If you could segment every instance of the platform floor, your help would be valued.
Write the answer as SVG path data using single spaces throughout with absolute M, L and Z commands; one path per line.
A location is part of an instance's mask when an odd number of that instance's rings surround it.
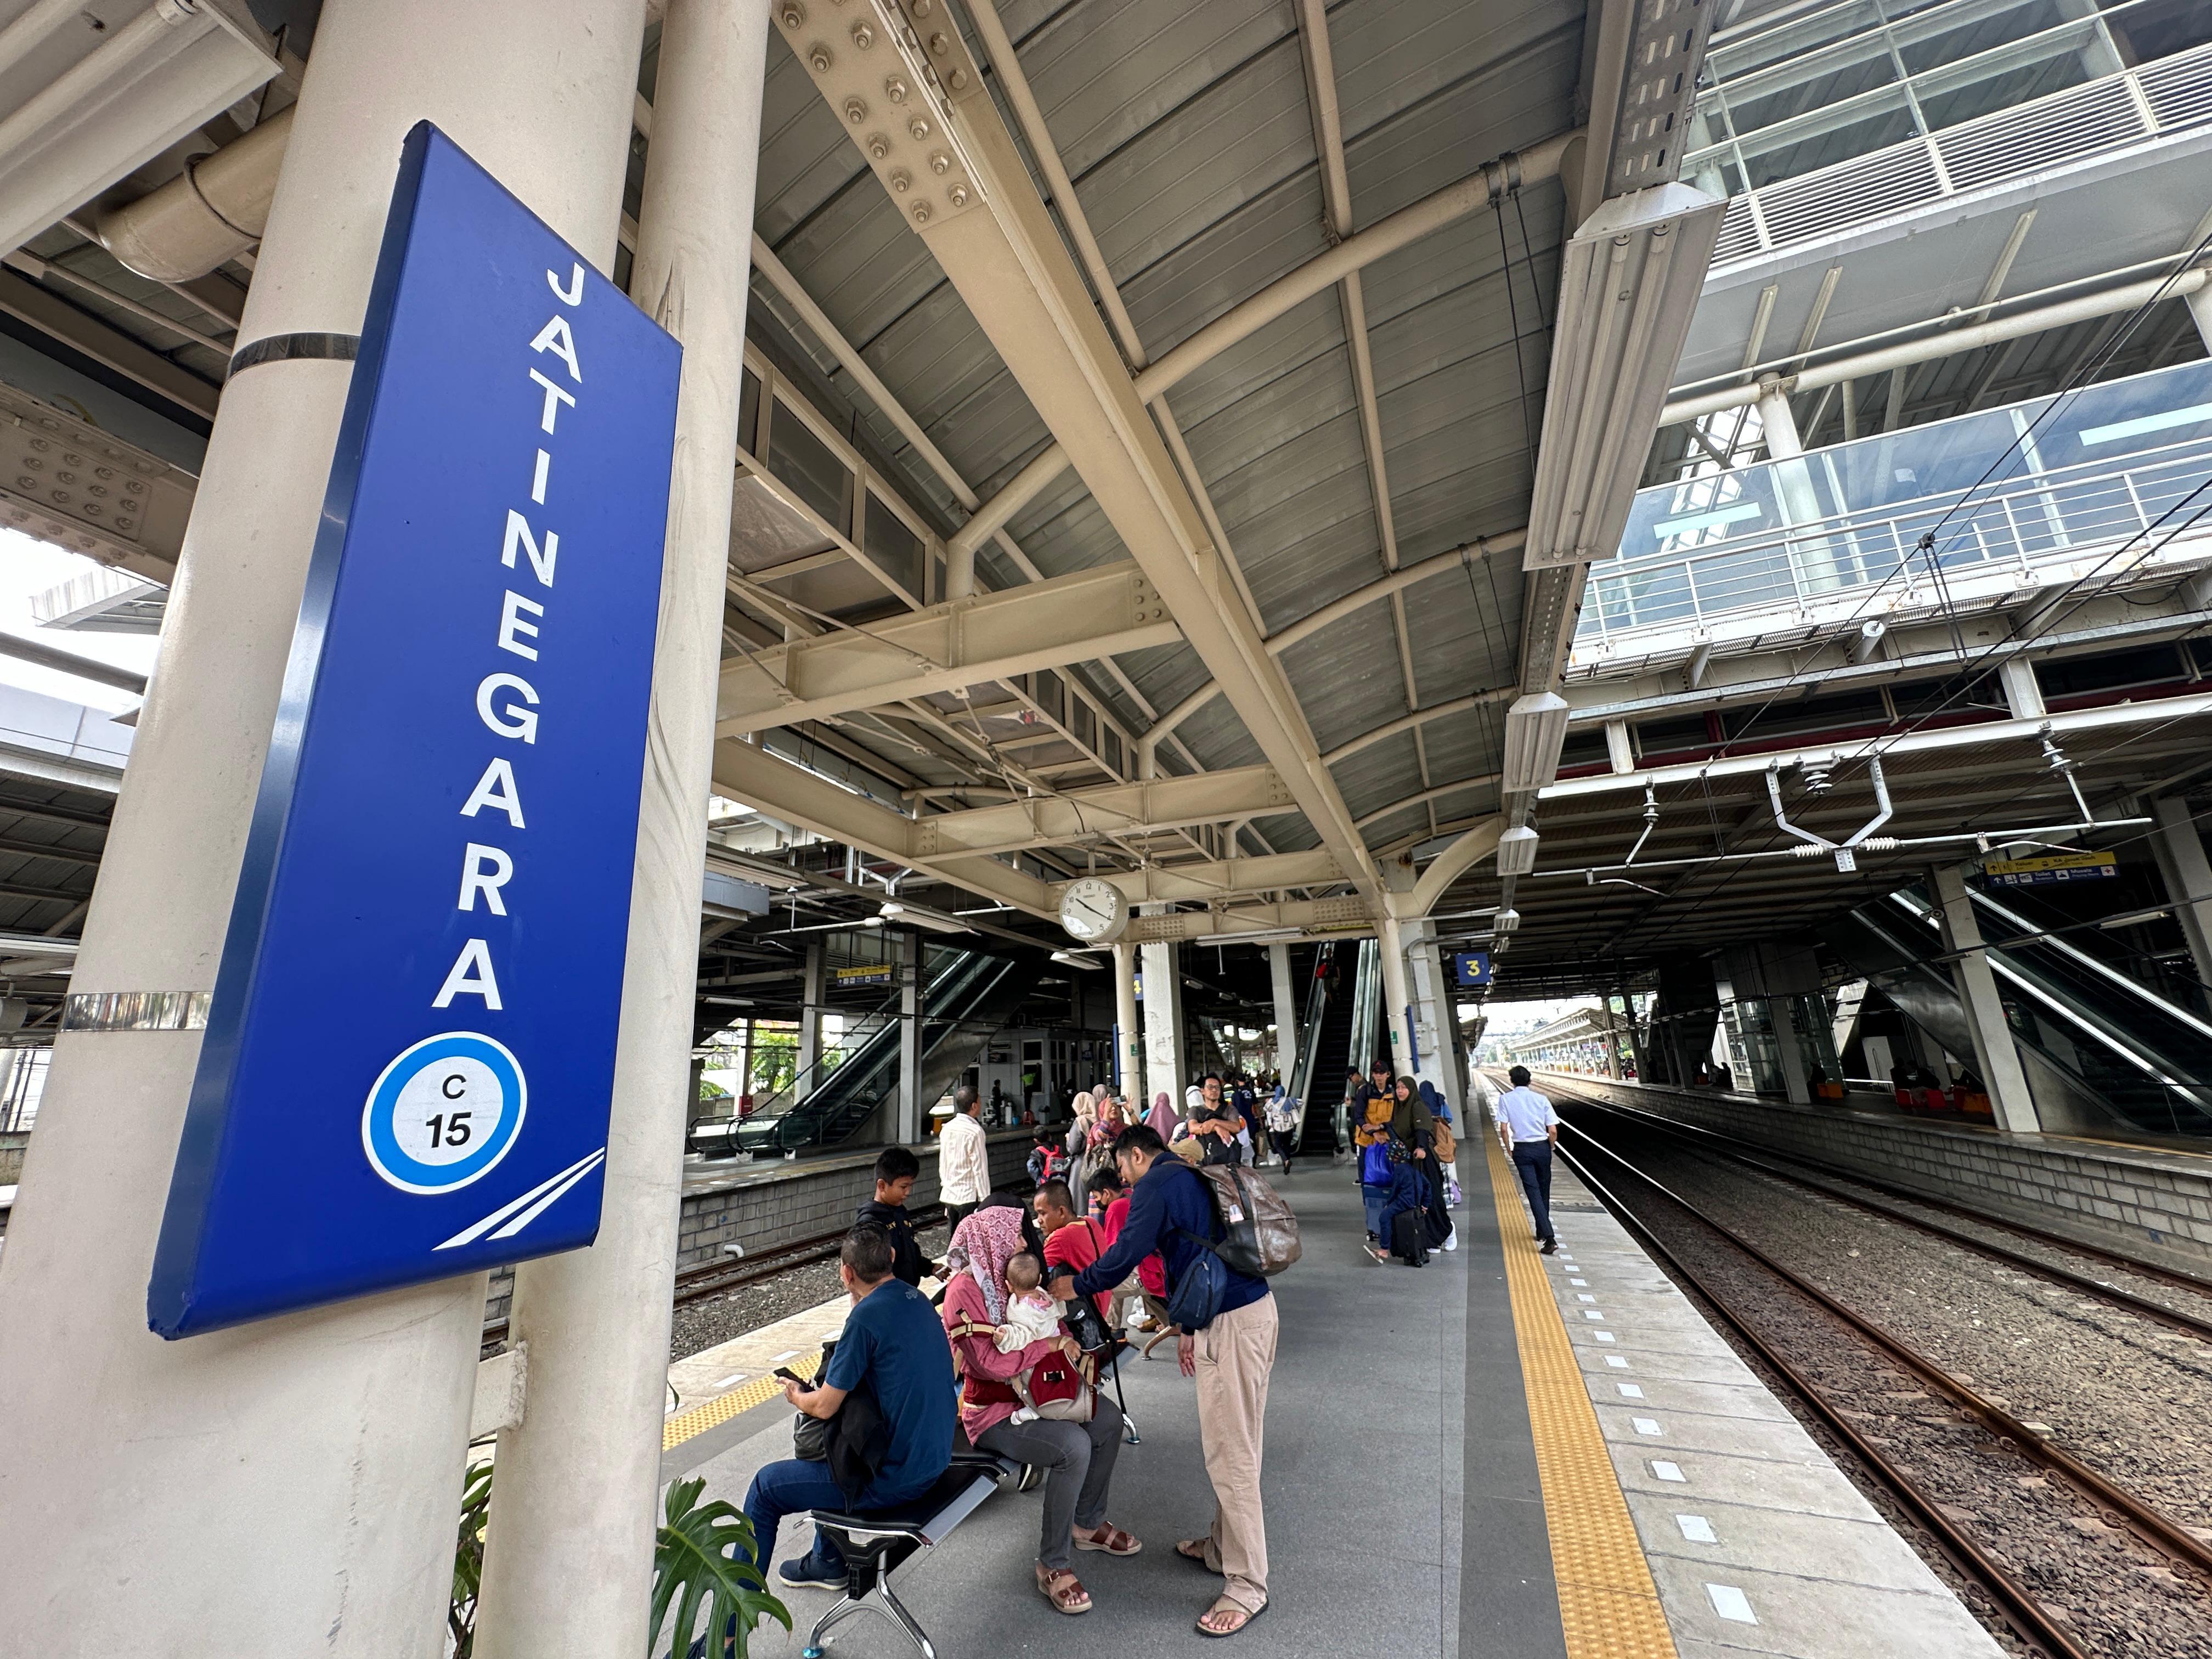
M 1284 1184 L 1304 1228 L 1305 1258 L 1277 1282 L 1283 1328 L 1270 1399 L 1265 1472 L 1273 1599 L 1268 1614 L 1239 1641 L 1243 1655 L 1439 1656 L 1439 1659 L 1700 1659 L 1746 1651 L 1832 1659 L 1910 1652 L 1926 1659 L 1995 1659 L 2000 1650 L 1618 1226 L 1563 1173 L 1558 1191 L 1561 1256 L 1540 1258 L 1503 1160 L 1484 1161 L 1484 1142 L 1462 1152 L 1461 1248 L 1419 1270 L 1376 1265 L 1363 1254 L 1358 1195 L 1344 1168 L 1306 1164 Z M 1032 1588 L 1038 1498 L 1007 1489 L 994 1498 L 936 1553 L 901 1573 L 900 1591 L 945 1659 L 1104 1642 L 1118 1655 L 1192 1651 L 1211 1585 L 1172 1558 L 1172 1540 L 1203 1532 L 1212 1516 L 1191 1391 L 1164 1346 L 1154 1361 L 1127 1364 L 1125 1387 L 1143 1443 L 1121 1449 L 1109 1516 L 1146 1544 L 1135 1559 L 1076 1558 L 1097 1606 L 1079 1625 L 1054 1613 Z M 833 1304 L 679 1366 L 663 1477 L 703 1474 L 710 1494 L 739 1501 L 755 1468 L 789 1452 L 790 1415 L 762 1370 L 832 1330 L 842 1315 Z M 887 1623 L 864 1616 L 840 1626 L 830 1650 L 855 1659 L 908 1659 L 913 1651 Z M 788 1591 L 799 1633 L 757 1632 L 752 1651 L 766 1659 L 795 1656 L 830 1595 Z M 805 1547 L 805 1523 L 787 1522 L 778 1559 Z

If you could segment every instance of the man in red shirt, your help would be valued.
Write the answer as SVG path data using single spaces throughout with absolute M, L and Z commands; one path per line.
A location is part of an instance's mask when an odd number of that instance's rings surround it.
M 1066 1181 L 1049 1180 L 1038 1186 L 1032 1202 L 1039 1231 L 1043 1238 L 1048 1279 L 1078 1273 L 1092 1264 L 1107 1247 L 1109 1242 L 1097 1221 L 1077 1215 L 1071 1189 Z M 1111 1325 L 1112 1293 L 1103 1291 L 1092 1298 L 1100 1314 Z

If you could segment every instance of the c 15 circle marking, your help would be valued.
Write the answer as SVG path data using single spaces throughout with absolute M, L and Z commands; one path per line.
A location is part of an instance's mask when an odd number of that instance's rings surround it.
M 514 1146 L 526 1113 L 526 1082 L 516 1056 L 495 1039 L 473 1032 L 448 1032 L 424 1039 L 403 1050 L 380 1073 L 367 1098 L 362 1124 L 363 1150 L 380 1178 L 402 1191 L 434 1195 L 460 1189 L 489 1172 Z

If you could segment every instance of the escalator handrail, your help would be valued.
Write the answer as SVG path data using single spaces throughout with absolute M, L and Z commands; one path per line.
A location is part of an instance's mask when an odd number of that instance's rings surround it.
M 2029 945 L 2054 950 L 2148 1004 L 2208 1039 L 2212 1039 L 2212 1025 L 2184 1010 L 2140 981 L 2118 970 L 2068 942 L 2047 934 L 2016 945 L 2002 940 L 1984 942 L 1987 948 L 2021 949 Z M 2038 933 L 2028 921 L 2004 908 L 1989 895 L 1970 889 L 1970 897 L 2007 921 L 2029 933 Z

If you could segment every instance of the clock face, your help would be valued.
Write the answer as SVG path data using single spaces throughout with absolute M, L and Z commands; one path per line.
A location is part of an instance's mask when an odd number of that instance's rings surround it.
M 1059 912 L 1064 929 L 1073 938 L 1088 943 L 1111 939 L 1119 934 L 1127 921 L 1127 900 L 1111 883 L 1094 878 L 1085 878 L 1071 884 L 1064 891 Z

